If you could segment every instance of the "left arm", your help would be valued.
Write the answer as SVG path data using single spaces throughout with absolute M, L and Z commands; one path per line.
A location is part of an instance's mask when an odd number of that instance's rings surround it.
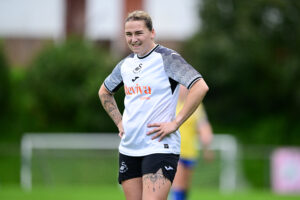
M 192 115 L 202 101 L 209 88 L 208 87 L 206 83 L 203 79 L 200 79 L 191 87 L 186 98 L 184 105 L 182 109 L 177 115 L 174 121 L 175 121 L 178 126 L 178 128 Z
M 149 135 L 155 133 L 155 135 L 151 138 L 154 139 L 159 137 L 159 141 L 160 141 L 166 136 L 174 132 L 189 118 L 199 105 L 203 99 L 209 88 L 203 78 L 202 78 L 193 84 L 193 85 L 190 89 L 185 101 L 184 105 L 181 111 L 179 112 L 174 120 L 170 122 L 158 123 L 149 124 L 148 127 L 154 127 L 154 129 L 148 132 L 147 135 Z

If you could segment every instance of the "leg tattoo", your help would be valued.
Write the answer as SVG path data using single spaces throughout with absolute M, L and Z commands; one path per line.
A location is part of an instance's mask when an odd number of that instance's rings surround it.
M 163 174 L 162 171 L 162 169 L 160 169 L 154 174 L 148 174 L 144 175 L 144 178 L 143 176 L 145 186 L 146 186 L 150 189 L 151 186 L 153 191 L 154 192 L 158 189 L 160 189 L 161 183 L 163 186 L 166 182 L 166 179 Z

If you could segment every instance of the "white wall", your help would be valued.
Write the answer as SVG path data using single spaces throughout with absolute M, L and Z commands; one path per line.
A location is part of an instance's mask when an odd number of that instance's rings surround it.
M 86 13 L 86 37 L 93 39 L 109 39 L 113 40 L 120 35 L 123 27 L 123 0 L 87 0 Z
M 156 39 L 161 40 L 183 40 L 193 35 L 198 30 L 200 21 L 198 17 L 198 8 L 200 0 L 144 0 L 145 10 L 151 15 L 155 29 L 157 33 Z M 97 39 L 114 39 L 123 33 L 123 21 L 124 23 L 123 14 L 123 0 L 87 0 L 87 20 L 86 33 L 88 38 Z
M 183 40 L 187 38 L 192 36 L 199 28 L 200 20 L 198 16 L 198 8 L 200 4 L 201 0 L 145 0 L 145 10 L 151 15 L 153 22 L 154 29 L 156 30 L 158 40 Z
M 64 1 L 60 0 L 0 0 L 0 37 L 47 37 L 56 38 L 62 36 L 64 33 Z
M 21 37 L 56 38 L 64 36 L 64 29 L 65 5 L 63 0 L 0 0 L 0 37 Z M 198 3 L 202 0 L 144 0 L 145 10 L 152 16 L 154 27 L 156 30 L 158 40 L 183 40 L 195 33 L 199 27 L 198 10 Z M 123 30 L 123 0 L 87 0 L 86 13 L 86 37 L 92 39 L 105 39 L 114 40 L 122 34 Z

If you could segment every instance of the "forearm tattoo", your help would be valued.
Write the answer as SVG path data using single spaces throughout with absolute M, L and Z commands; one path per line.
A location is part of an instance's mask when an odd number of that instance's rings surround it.
M 115 100 L 113 96 L 109 94 L 102 94 L 101 96 L 100 94 L 100 99 L 103 106 L 106 111 L 112 119 L 117 126 L 122 119 L 122 116 L 118 108 Z
M 151 186 L 153 191 L 154 192 L 160 189 L 161 185 L 162 183 L 162 185 L 166 184 L 166 180 L 167 180 L 164 176 L 162 172 L 162 169 L 160 169 L 154 174 L 147 174 L 143 176 L 143 181 L 146 187 L 148 187 L 149 190 Z

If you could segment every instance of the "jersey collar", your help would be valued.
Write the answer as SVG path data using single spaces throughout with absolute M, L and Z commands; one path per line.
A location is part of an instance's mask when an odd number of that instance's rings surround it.
M 137 58 L 142 59 L 143 59 L 150 55 L 159 45 L 158 43 L 150 52 L 145 55 L 140 57 L 140 56 L 137 55 Z

